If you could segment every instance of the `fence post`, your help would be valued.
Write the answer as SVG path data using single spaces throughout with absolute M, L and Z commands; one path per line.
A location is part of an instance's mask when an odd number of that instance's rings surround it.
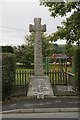
M 52 81 L 53 87 L 55 82 L 54 79 L 54 72 L 52 70 Z
M 21 81 L 22 71 L 19 72 L 20 78 L 20 88 L 21 86 Z
M 51 71 L 49 72 L 50 76 L 50 83 L 52 83 L 51 75 Z
M 27 81 L 26 77 L 27 78 L 26 74 L 26 70 L 25 73 L 25 88 L 26 86 L 26 79 Z

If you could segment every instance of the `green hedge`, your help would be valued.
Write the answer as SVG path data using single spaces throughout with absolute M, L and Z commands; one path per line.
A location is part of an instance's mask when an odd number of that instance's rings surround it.
M 2 48 L 2 53 L 12 53 L 13 55 L 14 51 L 12 46 L 1 46 Z
M 3 100 L 7 98 L 11 95 L 12 83 L 12 82 L 15 78 L 16 62 L 16 59 L 14 54 L 9 53 L 5 53 L 3 54 L 2 55 L 2 98 Z
M 75 51 L 74 56 L 74 61 L 75 73 L 75 78 L 78 90 L 80 93 L 80 47 Z

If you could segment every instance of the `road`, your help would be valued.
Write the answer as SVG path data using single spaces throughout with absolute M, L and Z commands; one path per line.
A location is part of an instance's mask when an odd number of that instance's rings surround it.
M 80 101 L 78 98 L 64 98 L 64 97 L 62 98 L 58 97 L 60 98 L 44 99 L 24 99 L 7 102 L 4 102 L 2 105 L 2 110 L 4 111 L 8 110 L 21 109 L 29 109 L 27 110 L 34 108 L 32 109 L 42 108 L 46 108 L 44 109 L 51 108 L 61 108 L 59 109 L 64 108 L 64 109 L 67 108 L 72 108 L 74 109 L 79 107 Z M 53 120 L 51 119 L 56 120 L 79 120 L 78 117 L 79 119 L 79 115 L 80 113 L 76 112 L 71 112 L 65 111 L 67 112 L 61 112 L 45 113 L 17 113 L 11 114 L 11 113 L 9 114 L 5 113 L 7 114 L 3 114 L 3 119 L 1 120 L 16 120 L 16 118 L 20 120 L 37 120 L 35 119 L 40 120 Z
M 34 108 L 32 109 L 37 108 L 78 108 L 80 104 L 80 100 L 77 98 L 54 98 L 50 99 L 24 99 L 11 102 L 6 102 L 2 104 L 2 109 L 3 111 L 17 109 L 30 109 Z

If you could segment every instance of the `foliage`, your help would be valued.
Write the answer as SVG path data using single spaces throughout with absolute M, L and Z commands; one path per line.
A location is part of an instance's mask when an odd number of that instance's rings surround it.
M 15 67 L 16 63 L 15 55 L 13 54 L 7 53 L 3 53 L 2 56 L 2 98 L 3 100 L 9 97 L 11 93 L 12 85 L 13 80 L 14 82 L 15 76 L 15 72 L 16 66 Z
M 30 66 L 33 61 L 33 47 L 28 45 L 23 45 L 15 47 L 15 51 L 14 49 L 16 57 L 16 61 L 17 63 L 21 63 L 21 66 L 26 66 L 26 67 Z
M 52 2 L 52 0 L 40 0 L 40 4 L 46 6 L 44 7 L 48 7 L 51 14 L 51 16 L 55 17 L 54 18 L 59 16 L 63 17 L 62 16 L 68 15 L 66 14 L 70 12 L 71 16 L 70 14 L 70 17 L 67 18 L 65 22 L 64 20 L 62 23 L 62 26 L 58 26 L 57 28 L 58 30 L 54 33 L 51 35 L 52 42 L 53 40 L 55 41 L 59 39 L 63 39 L 68 41 L 66 42 L 69 43 L 73 44 L 74 42 L 78 42 L 79 44 L 80 40 L 80 2 Z
M 75 51 L 74 56 L 74 62 L 75 72 L 75 76 L 77 83 L 79 93 L 80 91 L 80 45 L 79 48 Z
M 14 53 L 14 51 L 12 46 L 1 46 L 2 48 L 2 53 Z
M 74 46 L 73 46 L 69 44 L 65 45 L 65 54 L 70 57 L 73 56 L 74 52 L 75 51 Z
M 24 45 L 20 45 L 22 46 L 16 46 L 18 47 L 14 46 L 14 52 L 16 56 L 16 62 L 19 62 L 17 61 L 21 62 L 22 54 L 22 50 L 24 47 Z
M 42 46 L 42 50 L 43 56 L 49 55 L 53 53 L 53 43 L 51 43 L 50 38 L 50 37 L 43 33 L 41 33 Z M 34 49 L 34 42 L 35 36 L 34 38 L 34 33 L 31 33 L 28 37 L 28 35 L 24 38 L 26 38 L 26 42 L 28 45 L 33 47 Z
M 26 42 L 26 44 L 24 45 L 19 46 L 15 47 L 14 46 L 15 55 L 16 53 L 17 62 L 22 63 L 23 63 L 23 65 L 28 67 L 31 66 L 31 63 L 34 63 L 34 33 L 29 34 L 31 35 L 27 35 L 25 36 Z M 48 57 L 48 55 L 52 55 L 54 50 L 53 47 L 53 43 L 50 42 L 49 40 L 50 40 L 48 36 L 42 33 L 42 48 L 43 56 L 44 58 L 47 54 Z
M 28 66 L 32 65 L 30 64 L 33 63 L 33 58 L 34 60 L 33 53 L 33 47 L 31 46 L 25 45 L 22 51 L 22 60 L 21 61 L 24 65 Z
M 54 44 L 54 54 L 63 54 L 65 49 L 65 44 L 63 47 L 62 45 Z

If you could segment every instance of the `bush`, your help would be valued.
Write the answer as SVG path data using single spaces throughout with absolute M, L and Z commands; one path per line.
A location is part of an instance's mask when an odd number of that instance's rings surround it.
M 14 53 L 13 47 L 11 46 L 2 46 L 2 53 Z
M 3 55 L 2 53 L 2 98 L 3 100 L 7 98 L 11 95 L 12 83 L 14 81 L 15 77 L 16 63 L 15 55 L 13 54 L 8 53 L 4 53 Z
M 75 81 L 76 79 L 77 87 L 80 94 L 80 47 L 75 51 L 74 56 L 74 61 L 75 73 Z

